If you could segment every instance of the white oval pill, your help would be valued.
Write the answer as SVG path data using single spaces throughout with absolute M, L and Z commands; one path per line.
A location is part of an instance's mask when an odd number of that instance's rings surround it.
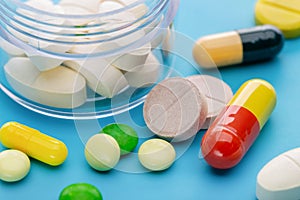
M 24 178 L 28 173 L 30 169 L 30 161 L 27 155 L 24 153 L 20 151 L 16 150 L 6 150 L 0 153 L 0 180 L 2 180 L 8 182 L 13 182 L 18 181 Z
M 257 198 L 260 200 L 298 200 L 300 196 L 300 181 L 299 183 L 300 177 L 300 148 L 296 148 L 279 155 L 266 164 L 260 171 L 257 176 L 256 193 Z
M 25 52 L 23 50 L 8 42 L 1 37 L 0 40 L 0 48 L 1 48 L 7 53 L 12 56 L 25 56 Z
M 120 158 L 120 148 L 116 140 L 111 136 L 107 134 L 96 134 L 90 138 L 86 144 L 85 149 L 85 156 L 87 161 L 90 166 L 96 170 L 101 171 L 107 171 L 113 168 L 118 162 Z
M 222 110 L 230 100 L 232 98 L 233 94 L 231 88 L 223 81 L 219 79 L 212 76 L 204 75 L 194 75 L 186 78 L 190 81 L 191 81 L 206 98 L 208 107 L 208 112 L 206 120 L 203 126 L 202 125 L 202 129 L 207 129 Z
M 56 68 L 45 72 L 40 72 L 31 62 L 28 58 L 22 57 L 16 57 L 9 60 L 4 67 L 6 78 L 14 90 L 25 97 L 36 102 L 46 105 L 61 108 L 71 108 L 76 107 L 81 105 L 85 102 L 86 98 L 86 83 L 84 78 L 79 74 L 72 70 L 62 66 Z
M 67 52 L 74 54 L 88 54 L 97 52 L 97 50 L 95 50 L 101 46 L 98 44 L 75 44 L 77 45 L 73 45 L 73 47 Z M 77 39 L 76 38 L 75 43 L 78 42 L 89 42 L 93 41 L 90 39 L 85 38 L 81 39 Z
M 151 51 L 151 45 L 152 44 L 148 43 L 147 44 L 139 48 L 132 51 L 133 52 L 126 53 L 122 55 L 116 57 L 112 64 L 119 69 L 126 71 L 134 71 L 139 66 L 144 65 L 148 56 Z
M 60 5 L 59 3 L 59 5 L 62 9 L 65 15 L 83 15 L 81 16 L 88 15 L 92 15 L 97 13 L 93 12 L 92 11 L 74 4 L 70 4 Z M 86 18 L 82 17 L 84 18 L 66 18 L 64 24 L 70 26 L 84 26 L 91 22 L 95 20 L 96 19 L 90 18 Z
M 129 71 L 124 73 L 124 75 L 130 86 L 139 88 L 140 87 L 147 87 L 155 83 L 156 83 L 159 78 L 160 72 L 160 63 L 157 59 L 153 53 L 150 53 L 147 58 L 144 65 L 139 66 L 133 69 L 133 71 Z
M 141 164 L 146 168 L 152 171 L 159 171 L 164 170 L 168 168 L 173 164 L 175 160 L 176 154 L 174 147 L 168 142 L 165 141 L 161 139 L 150 139 L 142 144 L 139 149 L 138 153 L 138 157 Z
M 59 3 L 59 5 L 72 5 L 70 6 L 74 5 L 78 7 L 81 7 L 86 9 L 92 12 L 97 13 L 99 5 L 100 5 L 100 1 L 98 0 L 75 0 L 77 1 L 71 0 L 61 0 Z
M 106 97 L 111 98 L 120 92 L 120 91 L 128 86 L 128 84 L 124 76 L 121 71 L 114 67 L 106 60 L 102 58 L 97 58 L 95 59 L 91 58 L 84 61 L 65 61 L 63 64 L 79 72 L 86 78 L 88 86 L 94 91 L 99 94 Z
M 170 78 L 161 82 L 152 89 L 145 100 L 143 111 L 144 118 L 148 128 L 157 135 L 164 138 L 172 139 L 175 141 L 182 141 L 188 139 L 196 134 L 202 126 L 206 119 L 207 113 L 207 103 L 205 98 L 199 91 L 194 84 L 187 80 L 182 78 Z
M 135 15 L 136 18 L 139 19 L 146 14 L 149 10 L 148 6 L 146 4 L 142 3 L 138 3 L 137 6 L 135 6 L 129 9 L 130 12 L 134 15 Z M 140 0 L 114 0 L 121 4 L 125 6 L 128 6 L 139 1 Z
M 60 59 L 52 58 L 48 56 L 42 56 L 37 54 L 35 55 L 30 54 L 26 53 L 26 54 L 30 60 L 35 66 L 39 71 L 45 71 L 53 69 L 59 66 L 63 63 L 64 60 Z
M 108 0 L 110 1 L 104 1 L 101 3 L 100 4 L 98 10 L 99 13 L 104 13 L 109 12 L 120 9 L 124 7 L 123 5 L 116 1 L 112 1 Z

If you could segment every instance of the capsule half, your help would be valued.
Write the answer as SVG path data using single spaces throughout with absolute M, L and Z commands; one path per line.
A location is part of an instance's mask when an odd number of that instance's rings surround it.
M 37 130 L 34 129 L 16 122 L 8 122 L 1 127 L 0 132 L 0 141 L 5 147 L 19 150 L 31 157 L 50 165 L 55 166 L 62 164 L 65 160 L 68 154 L 67 146 L 62 142 L 54 138 L 47 135 L 43 134 Z
M 276 93 L 271 84 L 263 80 L 258 79 L 254 79 L 244 83 L 239 89 L 225 108 L 219 115 L 205 134 L 202 139 L 201 146 L 202 155 L 209 165 L 215 168 L 222 169 L 226 169 L 231 168 L 238 164 L 256 139 L 260 131 L 268 119 L 275 107 L 276 103 Z
M 280 30 L 274 26 L 270 25 L 266 25 L 262 26 L 257 26 L 253 28 L 245 29 L 223 33 L 205 36 L 199 39 L 196 43 L 193 50 L 193 55 L 195 60 L 201 67 L 206 68 L 220 67 L 244 63 L 248 63 L 266 60 L 270 59 L 274 57 L 280 52 L 283 47 L 284 43 L 284 38 Z

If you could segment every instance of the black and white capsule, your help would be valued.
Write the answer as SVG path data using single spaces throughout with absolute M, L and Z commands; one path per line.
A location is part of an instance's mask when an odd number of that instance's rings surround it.
M 196 43 L 193 50 L 193 54 L 194 58 L 198 64 L 202 67 L 207 68 L 220 67 L 237 64 L 246 63 L 256 62 L 271 59 L 279 53 L 283 47 L 284 43 L 284 39 L 283 35 L 279 29 L 274 26 L 270 25 L 265 25 L 261 26 L 257 26 L 252 28 L 228 32 L 205 36 L 199 39 Z

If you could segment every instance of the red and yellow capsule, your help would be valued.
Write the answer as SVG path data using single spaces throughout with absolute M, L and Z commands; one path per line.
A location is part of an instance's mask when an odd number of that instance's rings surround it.
M 253 79 L 244 83 L 235 94 L 226 107 L 219 115 L 205 134 L 202 139 L 201 146 L 202 155 L 209 165 L 215 168 L 222 169 L 227 169 L 233 167 L 238 164 L 255 140 L 274 109 L 276 102 L 276 94 L 275 90 L 271 84 L 263 80 L 257 79 Z

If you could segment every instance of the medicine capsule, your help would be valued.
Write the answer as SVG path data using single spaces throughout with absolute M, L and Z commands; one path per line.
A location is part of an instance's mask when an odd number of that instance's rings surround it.
M 272 112 L 276 104 L 276 93 L 273 87 L 266 81 L 258 79 L 254 79 L 246 82 L 242 85 L 224 109 L 219 115 L 202 138 L 201 147 L 202 155 L 209 165 L 215 168 L 222 169 L 227 169 L 233 167 L 238 164 L 255 140 Z
M 34 129 L 16 122 L 8 122 L 1 127 L 0 132 L 0 141 L 5 147 L 19 150 L 25 153 L 29 156 L 47 164 L 55 166 L 62 164 L 65 160 L 67 156 L 68 152 L 66 145 L 62 142 L 58 140 L 47 135 L 43 134 L 37 130 Z
M 245 29 L 223 33 L 205 36 L 199 39 L 196 43 L 193 50 L 193 54 L 194 58 L 199 65 L 204 68 L 208 68 L 219 67 L 237 64 L 254 62 L 271 59 L 280 52 L 283 47 L 284 43 L 284 39 L 282 34 L 280 30 L 274 26 L 270 25 L 266 25 L 262 26 L 257 26 L 253 28 Z

